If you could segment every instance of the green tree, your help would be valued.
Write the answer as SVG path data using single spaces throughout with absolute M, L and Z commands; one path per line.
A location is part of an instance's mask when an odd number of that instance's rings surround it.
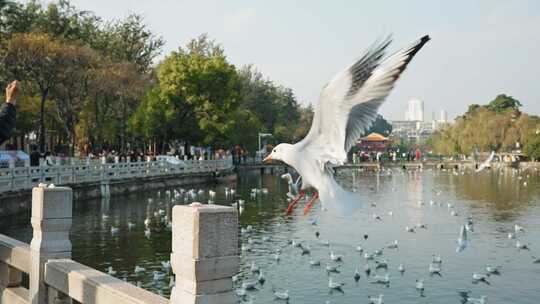
M 392 131 L 392 126 L 382 115 L 378 114 L 375 120 L 368 130 L 364 134 L 367 135 L 375 132 L 380 134 L 384 136 L 388 136 Z
M 488 104 L 487 108 L 492 111 L 499 113 L 508 109 L 515 110 L 519 110 L 519 109 L 522 105 L 519 101 L 510 96 L 508 96 L 504 94 L 500 94 L 492 101 Z
M 519 101 L 505 95 L 501 94 L 486 106 L 476 105 L 469 106 L 468 111 L 462 116 L 457 118 L 454 124 L 434 133 L 431 139 L 431 142 L 436 153 L 447 155 L 458 154 L 470 154 L 476 151 L 501 151 L 508 152 L 516 150 L 518 142 L 521 146 L 528 144 L 534 137 L 536 131 L 540 125 L 540 118 L 522 113 L 518 110 L 521 105 Z
M 540 133 L 534 136 L 524 147 L 524 153 L 530 158 L 537 161 L 540 160 Z
M 5 43 L 0 51 L 0 57 L 6 73 L 10 77 L 27 82 L 28 88 L 36 88 L 36 93 L 40 95 L 39 138 L 40 148 L 43 153 L 45 150 L 45 136 L 46 132 L 45 117 L 45 104 L 49 97 L 51 91 L 58 82 L 59 78 L 66 63 L 63 50 L 64 48 L 63 43 L 46 34 L 15 34 Z
M 166 101 L 172 108 L 172 112 L 176 116 L 172 121 L 179 122 L 175 129 L 179 136 L 191 134 L 187 137 L 179 137 L 185 140 L 206 145 L 214 145 L 219 142 L 223 143 L 223 139 L 228 137 L 235 121 L 230 120 L 231 115 L 237 110 L 240 93 L 240 82 L 235 67 L 228 62 L 222 48 L 204 34 L 195 39 L 191 40 L 185 48 L 181 48 L 167 56 L 159 66 L 157 72 L 162 99 Z
M 79 122 L 80 118 L 80 114 L 86 103 L 87 99 L 91 75 L 91 71 L 98 65 L 99 59 L 96 53 L 91 49 L 87 47 L 74 45 L 65 45 L 62 50 L 64 59 L 64 66 L 59 72 L 56 85 L 51 89 L 51 97 L 55 102 L 55 106 L 57 115 L 57 119 L 61 124 L 67 137 L 70 148 L 70 154 L 74 155 L 76 143 L 76 126 Z
M 99 32 L 92 36 L 93 38 L 90 42 L 93 48 L 100 50 L 106 55 L 118 61 L 125 61 L 135 64 L 139 72 L 149 72 L 154 59 L 159 55 L 165 42 L 161 37 L 154 34 L 147 27 L 142 16 L 136 14 L 132 14 L 122 20 L 105 24 Z
M 294 95 L 291 89 L 280 86 L 276 86 L 273 82 L 265 78 L 262 73 L 258 71 L 252 66 L 247 66 L 239 71 L 242 87 L 242 97 L 240 103 L 240 107 L 244 108 L 254 113 L 262 124 L 262 129 L 259 131 L 272 133 L 276 142 L 292 142 L 295 138 L 295 134 L 294 129 L 298 123 L 301 117 L 300 108 Z

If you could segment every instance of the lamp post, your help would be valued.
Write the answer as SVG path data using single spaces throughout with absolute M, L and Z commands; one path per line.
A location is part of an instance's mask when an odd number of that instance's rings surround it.
M 261 147 L 261 138 L 267 137 L 271 137 L 273 135 L 270 133 L 260 133 L 259 131 L 258 136 L 258 146 L 257 155 L 258 153 L 261 157 L 263 155 L 260 155 L 261 152 L 260 152 L 262 148 Z

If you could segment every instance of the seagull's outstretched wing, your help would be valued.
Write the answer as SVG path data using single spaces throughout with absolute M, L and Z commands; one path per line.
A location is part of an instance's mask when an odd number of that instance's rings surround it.
M 378 109 L 392 89 L 396 81 L 414 56 L 430 38 L 425 36 L 408 47 L 403 49 L 383 60 L 385 52 L 391 41 L 389 37 L 375 44 L 357 61 L 335 76 L 324 88 L 320 97 L 319 102 L 316 106 L 312 125 L 308 134 L 299 144 L 301 148 L 306 149 L 314 148 L 318 150 L 322 166 L 328 162 L 336 164 L 341 164 L 345 162 L 347 153 L 360 137 L 370 126 L 376 118 Z
M 491 165 L 491 161 L 492 162 L 495 155 L 495 153 L 493 150 L 492 152 L 488 158 L 476 169 L 477 174 L 479 172 L 480 172 Z

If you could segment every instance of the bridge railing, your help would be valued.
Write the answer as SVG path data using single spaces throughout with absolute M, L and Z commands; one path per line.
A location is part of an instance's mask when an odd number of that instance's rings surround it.
M 191 174 L 206 173 L 230 169 L 233 165 L 231 159 L 222 159 L 220 160 L 186 160 L 180 165 L 173 164 L 163 161 L 114 163 L 100 164 L 93 163 L 72 165 L 58 166 L 22 167 L 6 168 L 0 169 L 0 192 L 13 191 L 28 189 L 36 186 L 41 183 L 52 183 L 56 185 L 69 185 L 87 182 L 95 182 L 165 175 Z
M 215 205 L 206 205 L 195 203 L 188 206 L 174 206 L 172 213 L 172 252 L 170 256 L 173 275 L 176 283 L 171 292 L 170 300 L 145 290 L 72 260 L 69 234 L 72 222 L 72 189 L 65 187 L 48 188 L 40 185 L 32 190 L 32 216 L 33 238 L 30 245 L 0 234 L 0 303 L 19 304 L 62 304 L 76 301 L 83 304 L 187 304 L 191 303 L 224 304 L 237 303 L 232 288 L 232 276 L 236 274 L 239 268 L 238 241 L 238 214 L 235 208 Z M 23 286 L 22 273 L 28 274 L 29 286 Z

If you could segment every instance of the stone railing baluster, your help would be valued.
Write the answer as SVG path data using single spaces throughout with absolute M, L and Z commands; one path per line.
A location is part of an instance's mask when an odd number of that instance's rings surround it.
M 45 187 L 35 187 L 32 192 L 32 212 L 31 221 L 33 229 L 33 237 L 30 246 L 30 270 L 29 281 L 29 303 L 34 304 L 39 304 L 48 303 L 48 288 L 44 282 L 44 265 L 50 259 L 60 259 L 71 258 L 71 242 L 69 238 L 69 234 L 72 223 L 72 189 L 64 187 L 47 188 Z
M 236 298 L 233 292 L 232 276 L 238 272 L 239 267 L 238 244 L 238 214 L 235 208 L 216 205 L 203 205 L 199 203 L 194 203 L 188 206 L 182 206 L 178 205 L 173 207 L 172 223 L 172 233 L 173 237 L 172 246 L 171 263 L 176 283 L 171 292 L 170 304 L 193 304 L 197 303 L 212 304 L 216 303 L 225 304 L 236 303 Z

